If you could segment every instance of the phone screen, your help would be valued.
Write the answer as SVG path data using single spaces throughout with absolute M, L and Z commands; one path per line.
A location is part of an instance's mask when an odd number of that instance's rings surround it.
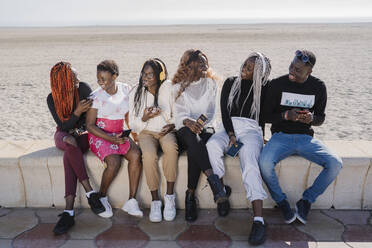
M 208 118 L 203 114 L 201 114 L 197 120 L 197 122 L 203 126 L 205 125 L 208 120 Z
M 125 137 L 129 137 L 130 133 L 131 133 L 131 129 L 127 129 L 129 130 L 124 130 L 121 136 L 120 135 L 121 138 Z

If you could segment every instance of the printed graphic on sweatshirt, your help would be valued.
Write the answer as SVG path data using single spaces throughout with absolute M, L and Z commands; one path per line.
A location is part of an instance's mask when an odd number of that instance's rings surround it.
M 309 109 L 313 107 L 315 102 L 315 95 L 307 95 L 292 93 L 286 92 L 282 92 L 281 105 L 286 106 L 292 107 L 305 108 Z

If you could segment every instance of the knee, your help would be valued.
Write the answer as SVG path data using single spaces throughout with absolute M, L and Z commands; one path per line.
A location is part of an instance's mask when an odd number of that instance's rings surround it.
M 110 171 L 115 171 L 119 170 L 119 169 L 121 165 L 121 160 L 119 156 L 119 158 L 110 156 L 109 156 L 105 158 L 105 161 L 107 165 L 107 168 L 106 169 Z
M 111 173 L 116 174 L 117 174 L 119 170 L 121 165 L 119 164 L 121 163 L 113 162 L 106 162 L 107 165 L 106 170 Z
M 149 164 L 156 163 L 158 160 L 158 155 L 155 153 L 147 151 L 142 151 L 142 160 L 145 164 Z M 134 155 L 134 157 L 135 157 L 138 155 Z M 136 160 L 136 158 L 135 158 L 132 159 Z
M 65 153 L 69 153 L 77 151 L 79 149 L 80 151 L 80 148 L 78 147 L 76 147 L 70 144 L 66 144 L 65 151 Z
M 264 175 L 266 175 L 270 174 L 272 170 L 275 166 L 275 163 L 272 158 L 268 156 L 264 156 L 262 153 L 261 156 L 259 158 L 259 166 L 260 170 L 264 177 Z
M 141 153 L 141 151 L 137 148 L 136 148 L 132 150 L 130 156 L 129 155 L 128 160 L 131 164 L 135 163 L 133 164 L 139 164 L 137 165 L 142 166 Z
M 339 172 L 342 168 L 343 164 L 341 158 L 338 157 L 338 156 L 334 156 L 332 157 L 327 161 L 326 165 L 328 168 L 329 169 L 333 171 L 338 174 Z
M 181 139 L 187 140 L 195 136 L 195 134 L 187 127 L 183 127 L 179 130 L 179 134 L 181 135 L 179 135 Z
M 176 142 L 169 142 L 164 144 L 163 143 L 162 147 L 161 147 L 164 154 L 173 154 L 178 155 L 178 146 Z
M 207 143 L 206 146 L 209 153 L 212 152 L 220 151 L 221 150 L 218 142 L 216 139 L 211 138 Z

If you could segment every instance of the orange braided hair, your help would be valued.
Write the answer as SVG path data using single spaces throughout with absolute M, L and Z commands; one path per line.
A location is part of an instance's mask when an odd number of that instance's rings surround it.
M 73 111 L 75 106 L 77 106 L 79 100 L 78 89 L 74 85 L 74 77 L 73 73 L 71 69 L 71 64 L 67 62 L 58 62 L 51 70 L 50 77 L 51 83 L 51 87 L 52 95 L 57 115 L 60 119 L 63 122 L 69 119 Z

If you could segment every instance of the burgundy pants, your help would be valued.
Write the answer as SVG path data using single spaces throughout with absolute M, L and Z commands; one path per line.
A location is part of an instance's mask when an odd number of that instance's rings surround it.
M 83 155 L 89 148 L 88 137 L 87 133 L 80 136 L 76 138 L 76 142 L 78 146 L 78 148 L 63 141 L 63 137 L 64 137 L 70 134 L 63 132 L 58 127 L 54 137 L 56 147 L 64 151 L 63 162 L 64 162 L 65 180 L 65 197 L 71 195 L 76 196 L 77 178 L 81 182 L 89 178 L 88 177 L 84 162 Z

